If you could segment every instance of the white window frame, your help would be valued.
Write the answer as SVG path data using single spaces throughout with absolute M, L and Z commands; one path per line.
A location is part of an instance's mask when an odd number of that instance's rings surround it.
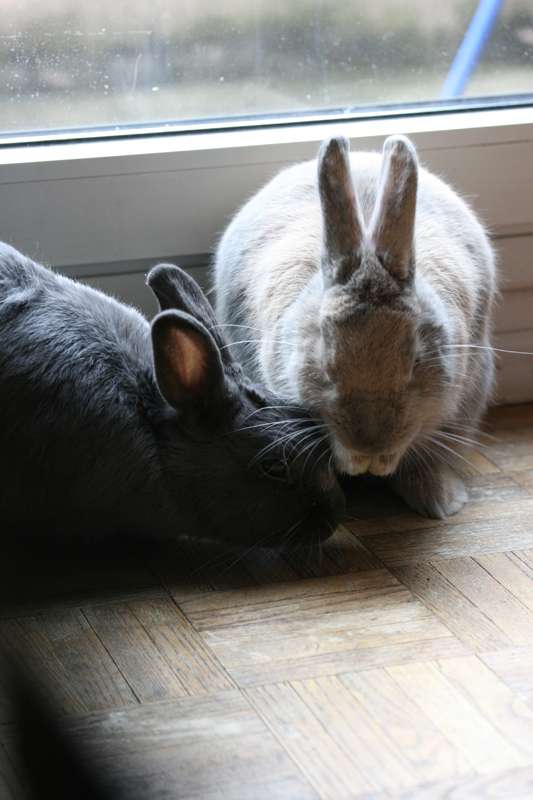
M 413 139 L 423 164 L 449 181 L 476 208 L 489 227 L 501 252 L 504 300 L 497 314 L 498 346 L 533 352 L 533 106 L 383 116 L 364 119 L 328 119 L 235 129 L 122 135 L 116 138 L 58 140 L 0 145 L 0 239 L 72 276 L 84 278 L 123 276 L 124 286 L 160 260 L 169 258 L 186 267 L 205 264 L 230 216 L 260 186 L 285 165 L 314 157 L 321 141 L 333 133 L 341 132 L 350 137 L 352 149 L 380 149 L 384 138 L 391 133 L 405 133 Z M 502 361 L 499 400 L 505 402 L 533 400 L 533 358 L 511 357 Z

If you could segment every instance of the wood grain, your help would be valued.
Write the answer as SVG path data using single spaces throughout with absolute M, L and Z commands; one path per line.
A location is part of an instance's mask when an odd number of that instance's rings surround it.
M 462 467 L 471 500 L 455 517 L 432 521 L 415 514 L 381 482 L 365 477 L 342 480 L 347 496 L 347 516 L 332 540 L 313 551 L 226 550 L 203 542 L 85 545 L 67 550 L 0 552 L 0 618 L 0 650 L 5 658 L 27 668 L 92 766 L 100 772 L 113 797 L 123 800 L 498 800 L 530 800 L 533 796 L 533 406 L 493 411 L 480 447 L 471 451 Z M 11 702 L 9 672 L 0 668 L 0 799 L 27 800 L 15 768 L 16 714 Z
M 143 703 L 175 698 L 187 695 L 187 690 L 170 662 L 156 645 L 136 615 L 133 604 L 114 604 L 106 607 L 93 607 L 85 610 L 85 614 L 96 634 L 122 675 L 138 701 Z
M 374 489 L 374 500 L 371 513 L 363 507 L 366 512 L 361 514 L 356 506 L 350 506 L 350 510 L 356 519 L 347 521 L 346 526 L 358 537 L 406 531 L 439 531 L 457 525 L 471 524 L 481 519 L 497 519 L 516 516 L 517 512 L 522 513 L 532 513 L 533 509 L 531 493 L 516 480 L 504 473 L 496 473 L 467 478 L 465 482 L 469 493 L 469 502 L 456 514 L 444 520 L 432 519 L 415 514 L 398 498 L 394 499 L 388 495 L 378 493 Z M 365 538 L 361 540 L 366 544 Z
M 436 662 L 427 662 L 408 665 L 401 665 L 388 668 L 388 672 L 408 696 L 416 704 L 453 746 L 457 754 L 469 764 L 476 774 L 483 774 L 514 769 L 525 766 L 528 762 L 527 758 L 495 728 L 474 702 L 470 702 L 454 685 Z
M 460 470 L 463 475 L 487 475 L 500 472 L 500 468 L 493 463 L 490 459 L 493 450 L 497 448 L 496 444 L 493 448 L 486 444 L 485 448 L 486 456 L 475 449 L 468 450 L 464 462 L 460 461 Z
M 503 632 L 511 639 L 512 643 L 518 646 L 533 644 L 533 613 L 475 560 L 471 558 L 466 558 L 440 562 L 435 562 L 434 566 L 451 583 Z M 505 560 L 505 556 L 501 554 L 496 558 Z M 517 575 L 524 575 L 521 571 L 517 569 Z
M 174 798 L 215 795 L 231 797 L 240 792 L 242 797 L 267 797 L 271 787 L 279 796 L 281 791 L 293 793 L 282 795 L 300 800 L 318 800 L 317 795 L 286 753 L 243 696 L 237 690 L 213 695 L 129 707 L 118 712 L 106 712 L 71 716 L 68 720 L 68 729 L 75 744 L 83 743 L 92 767 L 97 769 L 113 796 L 135 800 L 145 800 L 146 796 Z
M 423 563 L 396 567 L 392 569 L 393 574 L 406 586 L 459 638 L 475 652 L 483 652 L 500 649 L 512 646 L 512 642 L 506 632 L 502 630 L 430 563 Z
M 375 794 L 357 800 L 456 800 L 520 800 L 530 800 L 533 788 L 533 768 L 526 769 L 480 777 L 437 783 L 419 787 L 413 790 Z
M 444 559 L 449 559 L 526 549 L 533 547 L 533 515 L 528 503 L 527 513 L 521 514 L 519 507 L 514 509 L 514 515 L 510 517 L 498 518 L 491 515 L 489 519 L 480 518 L 468 523 L 455 523 L 399 533 L 388 533 L 365 536 L 358 534 L 365 546 L 384 564 L 389 567 L 428 562 Z
M 498 553 L 475 557 L 474 561 L 520 602 L 533 612 L 533 569 L 523 560 L 511 553 L 502 554 Z
M 467 703 L 474 706 L 506 740 L 514 748 L 516 758 L 524 763 L 510 766 L 526 766 L 531 763 L 533 755 L 533 711 L 518 698 L 514 694 L 480 659 L 473 657 L 443 660 L 438 662 L 439 669 L 463 696 Z
M 533 494 L 533 469 L 527 469 L 529 470 L 517 471 L 518 472 L 512 471 L 509 473 L 509 477 L 515 482 L 527 491 L 529 494 Z
M 48 612 L 36 617 L 0 621 L 0 640 L 5 651 L 15 663 L 22 662 L 33 673 L 43 692 L 55 705 L 60 713 L 65 714 L 109 708 L 120 708 L 138 701 L 114 662 L 92 628 L 81 610 L 74 611 Z
M 189 695 L 218 692 L 235 688 L 234 684 L 211 652 L 206 646 L 198 633 L 189 623 L 173 601 L 169 599 L 163 601 L 137 603 L 131 608 L 162 655 L 168 660 Z
M 517 648 L 509 648 L 495 652 L 482 654 L 481 658 L 488 667 L 509 686 L 514 695 L 533 709 L 533 646 Z
M 222 592 L 182 601 L 181 608 L 238 686 L 291 680 L 297 677 L 316 677 L 353 669 L 356 664 L 361 669 L 431 657 L 430 652 L 443 652 L 450 656 L 465 654 L 464 645 L 386 570 L 320 579 L 321 593 L 312 592 L 317 580 L 268 587 L 249 588 L 238 593 Z M 387 648 L 381 647 L 385 637 Z
M 307 775 L 312 785 L 323 800 L 346 800 L 351 797 L 375 791 L 378 781 L 365 775 L 358 758 L 357 752 L 347 753 L 344 744 L 340 744 L 315 715 L 293 686 L 288 684 L 262 686 L 248 690 L 246 694 L 253 706 L 303 773 Z
M 417 776 L 416 784 L 438 782 L 454 776 L 468 776 L 474 772 L 462 754 L 457 752 L 449 741 L 392 677 L 386 669 L 343 674 L 340 679 L 357 701 L 364 714 L 378 725 L 382 732 L 383 742 L 392 741 L 412 767 Z
M 525 564 L 529 567 L 527 574 L 531 575 L 530 570 L 533 570 L 533 549 L 529 549 L 517 552 L 513 554 L 515 559 L 519 559 L 515 563 L 521 562 Z

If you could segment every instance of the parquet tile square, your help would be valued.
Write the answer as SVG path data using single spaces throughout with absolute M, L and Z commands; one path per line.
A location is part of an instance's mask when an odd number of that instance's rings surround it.
M 252 588 L 238 592 L 222 592 L 181 602 L 180 606 L 192 624 L 200 633 L 205 642 L 238 685 L 244 686 L 321 676 L 358 667 L 363 669 L 411 660 L 437 657 L 438 652 L 451 656 L 465 654 L 465 647 L 439 620 L 385 569 L 279 585 L 273 591 L 271 587 Z

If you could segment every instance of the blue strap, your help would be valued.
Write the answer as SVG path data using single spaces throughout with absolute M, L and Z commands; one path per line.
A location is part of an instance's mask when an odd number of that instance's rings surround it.
M 460 97 L 467 82 L 475 66 L 490 35 L 504 0 L 480 0 L 475 13 L 453 62 L 440 94 L 440 99 Z

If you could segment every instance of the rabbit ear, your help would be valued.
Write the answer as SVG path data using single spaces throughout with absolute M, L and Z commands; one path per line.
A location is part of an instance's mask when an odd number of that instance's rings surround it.
M 221 352 L 222 359 L 227 363 L 233 361 L 229 350 L 226 346 L 227 342 L 221 332 L 212 308 L 204 294 L 194 279 L 179 267 L 169 264 L 160 264 L 152 269 L 147 275 L 147 282 L 157 298 L 161 311 L 174 309 L 186 312 L 202 323 L 211 334 Z
M 188 314 L 178 311 L 168 310 L 159 314 L 154 320 L 151 327 L 155 372 L 160 391 L 165 399 L 173 408 L 184 412 L 190 421 L 204 421 L 217 407 L 220 412 L 221 402 L 226 393 L 225 375 L 219 348 L 211 335 L 203 325 Z
M 413 243 L 416 209 L 418 174 L 418 163 L 415 149 L 409 140 L 402 136 L 393 136 L 386 140 L 383 149 L 377 199 L 370 225 L 370 235 L 377 254 L 385 267 L 394 278 L 403 279 L 408 277 L 413 260 Z
M 322 264 L 324 276 L 328 282 L 338 281 L 345 282 L 359 263 L 359 254 L 363 232 L 362 218 L 351 175 L 349 149 L 349 142 L 344 136 L 337 136 L 325 141 L 320 148 L 318 159 L 318 183 L 323 217 L 324 237 Z

